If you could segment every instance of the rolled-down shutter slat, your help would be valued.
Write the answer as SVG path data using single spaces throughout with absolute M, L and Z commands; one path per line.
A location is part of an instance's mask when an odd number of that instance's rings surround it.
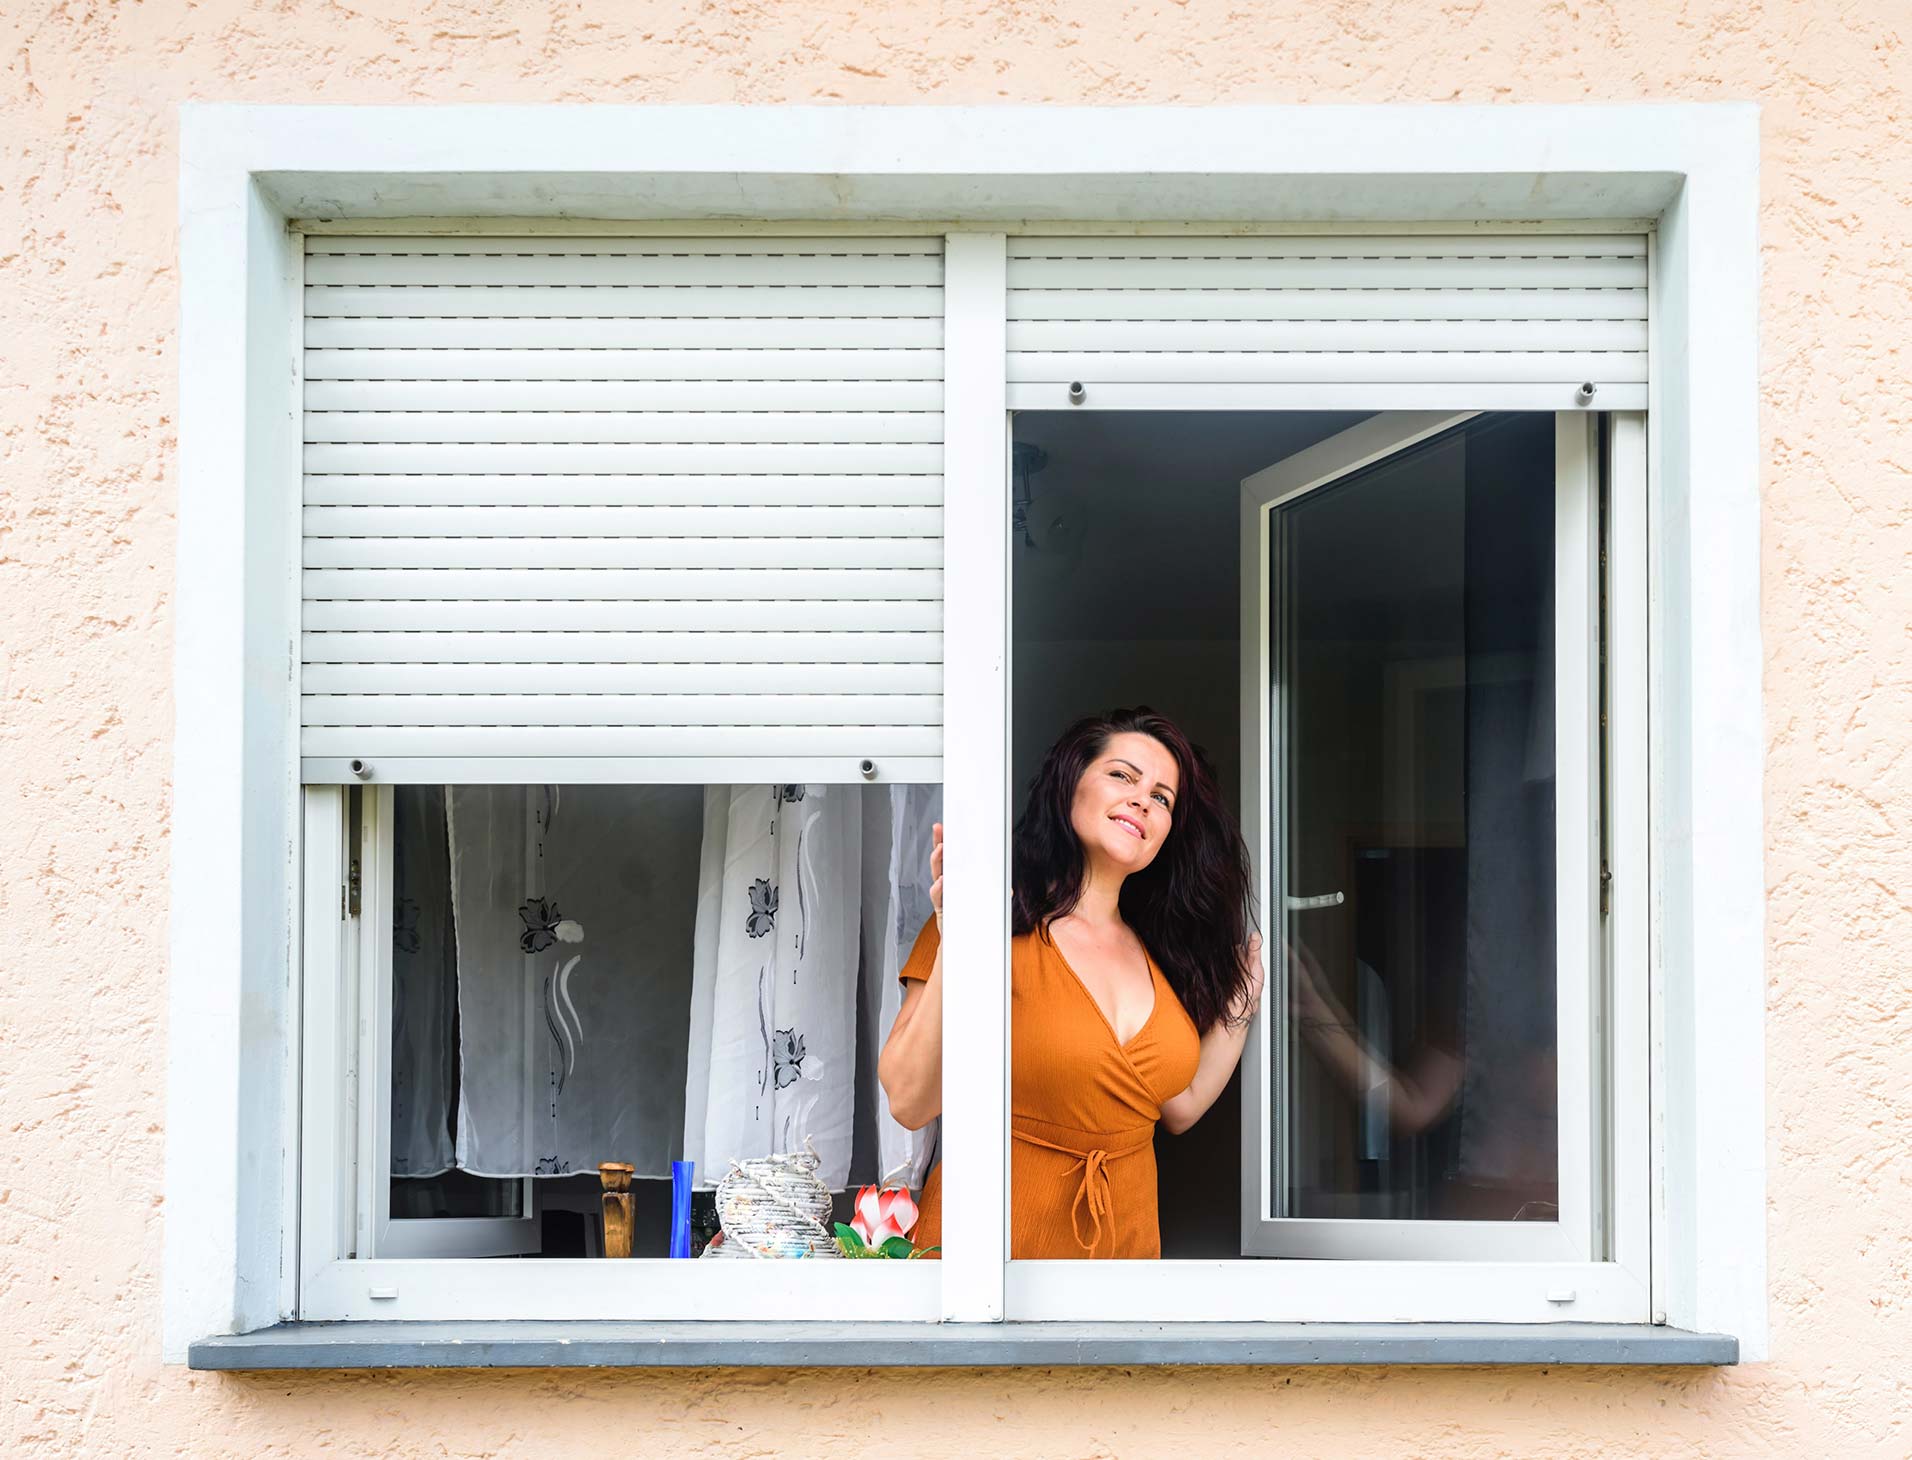
M 848 779 L 870 758 L 889 776 L 940 776 L 942 661 L 942 259 L 939 239 L 312 238 L 307 242 L 301 662 L 302 747 L 308 779 L 341 779 L 354 758 L 382 779 Z
M 337 473 L 308 475 L 304 482 L 305 506 L 472 507 L 783 507 L 793 504 L 821 506 L 928 506 L 940 513 L 942 482 L 940 474 L 711 474 L 654 473 L 645 475 L 500 473 L 400 474 Z
M 806 600 L 753 599 L 689 600 L 671 597 L 652 600 L 308 600 L 305 606 L 307 630 L 399 633 L 444 630 L 533 633 L 657 631 L 710 634 L 713 653 L 722 646 L 714 636 L 730 632 L 812 631 L 871 632 L 874 623 L 891 632 L 941 632 L 941 599 L 892 600 L 879 610 L 866 601 L 824 597 Z
M 538 240 L 485 240 L 484 252 L 448 239 L 436 250 L 401 254 L 381 248 L 383 241 L 368 239 L 361 253 L 308 255 L 306 279 L 308 286 L 496 286 L 792 288 L 902 286 L 939 290 L 943 271 L 939 250 L 905 252 L 875 240 L 791 240 L 786 247 L 757 253 L 742 251 L 726 240 L 684 241 L 678 254 L 664 251 L 675 244 L 665 240 L 604 240 L 595 252 L 552 253 Z
M 400 695 L 405 696 L 484 695 L 495 693 L 499 679 L 492 664 L 450 662 L 446 663 L 317 663 L 307 666 L 303 687 L 307 695 Z M 794 665 L 756 663 L 752 678 L 759 693 L 768 696 L 859 694 L 880 695 L 941 694 L 941 670 L 938 664 L 852 663 L 819 662 Z M 734 682 L 734 670 L 726 664 L 649 662 L 629 663 L 544 664 L 540 671 L 540 689 L 550 694 L 704 694 L 720 692 Z
M 1078 402 L 1106 408 L 1276 409 L 1492 408 L 1503 409 L 1646 408 L 1648 254 L 1643 235 L 1201 237 L 1018 237 L 1009 242 L 1008 367 L 1010 405 L 1020 409 L 1065 409 Z
M 400 538 L 437 538 L 461 542 L 487 539 L 582 538 L 618 539 L 779 537 L 787 539 L 917 537 L 941 541 L 941 509 L 926 506 L 586 505 L 308 505 L 301 516 L 307 538 L 333 540 Z
M 764 757 L 835 760 L 847 736 L 868 756 L 941 757 L 941 727 L 763 725 L 602 727 L 567 724 L 559 727 L 479 726 L 385 727 L 379 731 L 384 755 L 402 758 L 407 774 L 421 773 L 445 780 L 435 761 L 452 756 L 464 761 L 508 757 L 515 759 Z M 365 728 L 316 726 L 304 730 L 306 755 L 328 762 L 362 755 Z M 520 779 L 512 775 L 466 776 L 462 779 Z M 418 759 L 429 762 L 423 769 L 408 764 Z
M 312 317 L 485 318 L 567 317 L 582 309 L 594 318 L 681 318 L 687 315 L 718 318 L 860 318 L 874 316 L 935 318 L 936 301 L 915 285 L 736 288 L 728 285 L 603 285 L 586 294 L 573 285 L 340 285 L 314 298 Z
M 593 692 L 572 694 L 313 694 L 302 697 L 308 723 L 317 726 L 541 726 L 744 726 L 919 725 L 941 713 L 940 695 L 874 694 L 701 694 L 682 692 L 639 694 Z
M 440 471 L 464 474 L 607 473 L 693 473 L 702 470 L 722 474 L 792 472 L 800 474 L 941 473 L 942 447 L 931 443 L 749 443 L 692 441 L 669 443 L 532 442 L 308 443 L 303 450 L 306 474 L 428 475 Z
M 655 351 L 748 348 L 757 350 L 854 349 L 941 349 L 942 320 L 908 317 L 794 319 L 762 317 L 683 318 L 621 318 L 570 314 L 556 317 L 462 318 L 308 318 L 305 341 L 309 347 L 340 349 L 561 349 Z
M 307 411 L 407 412 L 422 411 L 595 412 L 599 411 L 722 412 L 736 409 L 736 386 L 727 380 L 570 380 L 524 379 L 496 380 L 399 378 L 372 380 L 308 379 L 304 390 Z M 942 385 L 936 380 L 752 381 L 750 397 L 754 410 L 765 412 L 940 412 Z
M 448 443 L 563 444 L 634 443 L 745 444 L 940 444 L 943 436 L 939 411 L 833 411 L 793 412 L 714 410 L 695 412 L 639 410 L 584 410 L 573 404 L 556 410 L 466 410 L 308 411 L 305 417 L 306 441 L 311 444 L 394 443 L 443 445 Z
M 390 630 L 312 629 L 301 636 L 307 675 L 324 671 L 343 678 L 361 672 L 415 669 L 421 672 L 440 665 L 456 665 L 476 676 L 466 683 L 472 693 L 511 683 L 517 665 L 541 665 L 554 674 L 571 667 L 602 667 L 613 672 L 625 667 L 688 666 L 709 669 L 715 677 L 702 687 L 717 689 L 735 683 L 725 671 L 739 664 L 801 672 L 815 666 L 862 665 L 880 674 L 896 663 L 923 666 L 941 673 L 942 637 L 936 630 L 891 632 L 806 630 L 780 623 L 770 630 L 558 630 L 535 633 L 458 629 Z
M 939 568 L 942 556 L 940 540 L 929 538 L 873 538 L 748 536 L 735 538 L 689 537 L 618 538 L 593 536 L 557 538 L 307 538 L 304 552 L 308 567 L 332 569 L 506 569 L 532 564 L 539 568 L 620 569 L 628 568 L 751 569 Z
M 852 349 L 790 348 L 594 348 L 582 357 L 572 349 L 511 347 L 496 343 L 468 348 L 313 348 L 309 339 L 305 359 L 306 381 L 356 381 L 591 382 L 730 384 L 736 382 L 828 382 L 855 385 L 868 381 L 941 381 L 941 348 L 872 347 Z

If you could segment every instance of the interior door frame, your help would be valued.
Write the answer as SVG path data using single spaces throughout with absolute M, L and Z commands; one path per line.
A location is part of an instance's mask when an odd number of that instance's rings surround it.
M 1603 1105 L 1595 1088 L 1596 993 L 1599 989 L 1600 755 L 1598 678 L 1600 497 L 1594 428 L 1599 418 L 1584 412 L 1555 412 L 1555 733 L 1556 741 L 1558 1218 L 1553 1223 L 1294 1218 L 1276 1215 L 1277 1177 L 1288 1159 L 1285 1123 L 1272 1119 L 1276 1093 L 1291 1089 L 1284 1014 L 1290 1000 L 1285 925 L 1289 898 L 1323 890 L 1290 887 L 1279 832 L 1285 817 L 1279 762 L 1282 712 L 1270 607 L 1279 602 L 1278 508 L 1477 419 L 1479 411 L 1385 411 L 1245 478 L 1240 498 L 1242 826 L 1267 927 L 1268 988 L 1242 1058 L 1241 1240 L 1243 1256 L 1385 1260 L 1598 1261 L 1596 1215 L 1606 1207 Z

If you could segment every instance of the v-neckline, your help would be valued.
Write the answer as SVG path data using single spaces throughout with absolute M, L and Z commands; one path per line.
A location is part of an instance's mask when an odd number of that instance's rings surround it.
M 1151 1006 L 1143 1022 L 1126 1042 L 1122 1040 L 1111 1019 L 1092 991 L 1074 968 L 1046 925 L 1041 931 L 1042 938 L 1053 951 L 1078 988 L 1098 1014 L 1118 1052 L 1125 1058 L 1154 1022 L 1161 1005 L 1160 992 L 1153 960 L 1144 948 L 1144 960 L 1151 987 Z

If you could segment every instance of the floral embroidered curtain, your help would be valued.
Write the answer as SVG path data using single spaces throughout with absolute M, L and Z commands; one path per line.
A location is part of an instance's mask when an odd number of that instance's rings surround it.
M 706 790 L 683 1149 L 706 1185 L 719 1180 L 732 1160 L 815 1147 L 820 1177 L 833 1188 L 890 1174 L 920 1186 L 935 1132 L 909 1132 L 893 1121 L 874 1073 L 875 1057 L 900 1005 L 899 964 L 929 915 L 929 824 L 940 816 L 941 787 L 781 786 L 712 787 Z M 864 1016 L 858 1018 L 860 967 Z
M 768 786 L 458 787 L 400 787 L 395 852 L 393 1174 L 425 1176 L 453 1167 L 489 1177 L 591 1172 L 601 1160 L 628 1160 L 640 1176 L 665 1177 L 679 1154 L 697 1159 L 699 1184 L 714 1184 L 732 1160 L 815 1144 L 832 1187 L 896 1170 L 920 1184 L 935 1136 L 895 1125 L 874 1078 L 875 1054 L 901 1000 L 895 972 L 927 915 L 929 823 L 940 815 L 940 787 Z
M 816 1147 L 822 1180 L 834 1187 L 847 1182 L 853 1140 L 857 978 L 862 882 L 861 787 L 782 785 L 707 788 L 705 794 L 696 944 L 689 1024 L 690 1069 L 685 1097 L 684 1152 L 706 1184 L 720 1177 L 730 1159 Z
M 601 1160 L 630 1161 L 642 1175 L 667 1175 L 680 1135 L 702 796 L 696 786 L 457 787 L 447 793 L 460 1052 L 455 1108 L 455 1165 L 476 1174 L 500 1176 L 593 1173 Z

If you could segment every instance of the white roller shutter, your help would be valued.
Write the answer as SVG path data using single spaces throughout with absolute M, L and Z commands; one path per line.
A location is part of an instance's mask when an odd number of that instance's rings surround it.
M 1645 410 L 1648 348 L 1646 240 L 1642 235 L 1421 236 L 1305 237 L 1017 237 L 1010 241 L 1008 359 L 1010 405 L 1022 409 L 1068 408 L 1071 382 L 1084 387 L 1079 404 L 1102 408 L 1381 409 L 1429 408 L 1574 409 L 1582 383 L 1596 386 L 1591 408 Z
M 308 781 L 346 780 L 357 758 L 380 780 L 843 780 L 873 759 L 882 780 L 939 781 L 942 713 L 942 263 L 940 239 L 313 238 L 306 259 L 301 746 Z

